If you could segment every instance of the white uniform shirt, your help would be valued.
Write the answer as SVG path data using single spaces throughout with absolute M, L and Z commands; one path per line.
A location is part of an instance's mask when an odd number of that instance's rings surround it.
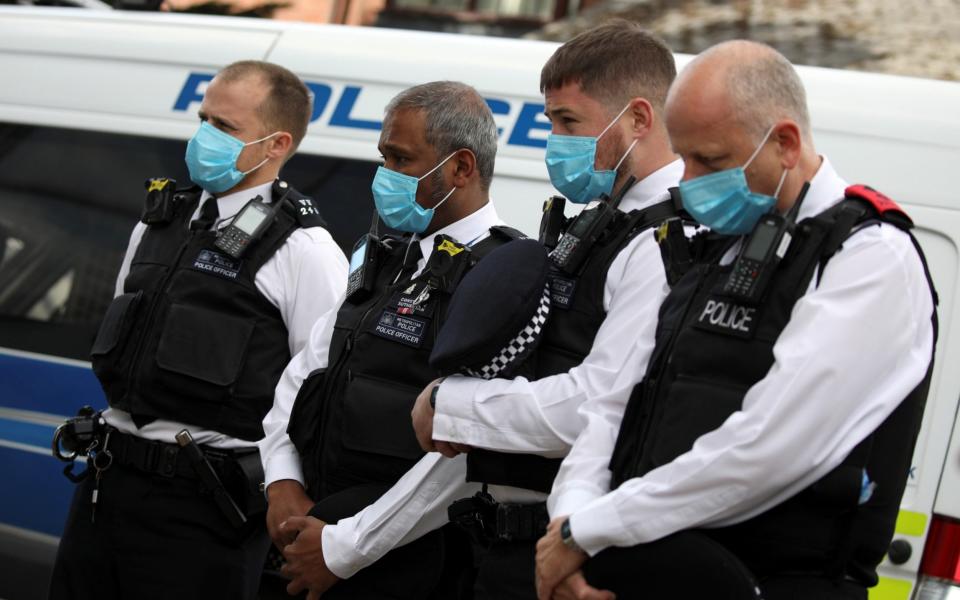
M 775 361 L 767 375 L 747 391 L 741 410 L 732 414 L 719 428 L 700 437 L 690 451 L 572 512 L 569 521 L 576 542 L 591 555 L 611 546 L 630 546 L 656 540 L 678 531 L 698 527 L 720 527 L 747 520 L 793 496 L 839 465 L 854 447 L 881 424 L 925 376 L 931 357 L 933 338 L 931 319 L 933 306 L 922 264 L 907 234 L 892 226 L 867 227 L 850 237 L 826 265 L 818 286 L 815 275 L 805 295 L 800 298 L 773 349 Z M 608 461 L 619 426 L 630 392 L 630 388 L 590 401 L 607 417 L 608 431 L 592 431 L 577 440 L 575 450 L 592 447 Z M 846 185 L 824 158 L 800 210 L 799 220 L 818 214 L 842 199 Z M 566 467 L 557 479 L 549 504 L 553 516 L 563 515 L 564 497 L 577 488 L 591 495 L 599 486 L 609 488 L 609 471 L 599 480 Z M 725 263 L 734 260 L 736 247 L 724 256 Z
M 343 253 L 324 227 L 297 228 L 271 258 L 265 262 L 256 274 L 254 281 L 256 287 L 279 311 L 288 332 L 289 351 L 293 357 L 304 346 L 311 327 L 325 313 L 336 310 L 345 291 L 347 278 L 347 262 Z M 253 444 L 220 433 L 166 420 L 156 420 L 138 429 L 127 412 L 110 408 L 103 413 L 108 423 L 120 430 L 143 438 L 175 444 L 175 434 L 185 428 L 189 429 L 197 443 L 222 448 L 248 447 Z M 221 221 L 235 215 L 251 199 L 258 195 L 269 199 L 273 182 L 217 198 L 217 204 Z M 132 259 L 146 230 L 146 225 L 141 222 L 135 226 L 117 278 L 116 295 L 123 294 L 123 283 L 130 269 Z M 197 218 L 200 208 L 210 194 L 204 191 L 191 220 Z
M 626 361 L 628 352 L 637 337 L 648 339 L 652 350 L 658 307 L 668 291 L 661 256 L 652 232 L 645 232 L 633 238 L 609 265 L 602 302 L 607 315 L 597 335 L 591 352 L 580 365 L 564 373 L 533 381 L 524 378 L 484 380 L 457 376 L 447 378 L 438 391 L 434 424 L 434 439 L 466 443 L 480 448 L 557 457 L 565 454 L 585 424 L 577 409 L 588 396 L 610 392 L 642 377 L 646 362 Z M 379 500 L 356 515 L 323 529 L 324 558 L 333 573 L 346 578 L 379 559 L 387 552 L 447 523 L 447 507 L 455 500 L 473 495 L 481 485 L 465 482 L 466 462 L 464 455 L 448 461 L 437 453 L 429 453 Z M 627 212 L 648 207 L 669 198 L 668 188 L 676 185 L 682 175 L 683 163 L 675 160 L 634 185 L 622 201 L 621 209 Z M 499 502 L 533 502 L 545 499 L 541 493 L 502 486 L 490 486 L 490 492 Z
M 291 361 L 283 373 L 277 387 L 273 406 L 263 421 L 265 436 L 258 444 L 264 464 L 266 486 L 278 480 L 290 479 L 305 483 L 298 453 L 286 431 L 293 405 L 302 383 L 310 373 L 318 369 L 327 368 L 328 352 L 340 303 L 315 322 L 306 345 Z M 433 240 L 436 235 L 445 234 L 463 243 L 474 244 L 488 236 L 490 227 L 503 224 L 497 215 L 493 203 L 489 202 L 478 210 L 464 218 L 434 233 L 419 240 L 421 254 L 416 273 L 423 269 L 433 249 Z

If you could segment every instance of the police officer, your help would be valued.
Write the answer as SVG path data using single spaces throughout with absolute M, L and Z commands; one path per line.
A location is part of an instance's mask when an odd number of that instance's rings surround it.
M 558 263 L 552 273 L 552 307 L 535 360 L 535 371 L 523 377 L 489 380 L 455 376 L 425 387 L 412 414 L 421 446 L 451 456 L 471 445 L 469 458 L 444 461 L 433 453 L 423 460 L 372 508 L 323 531 L 323 553 L 329 570 L 344 578 L 373 563 L 385 551 L 444 524 L 450 503 L 480 491 L 482 482 L 499 505 L 488 507 L 498 522 L 486 521 L 491 529 L 499 530 L 481 564 L 475 593 L 484 598 L 528 598 L 534 596 L 534 542 L 544 531 L 547 519 L 544 501 L 561 458 L 585 424 L 576 411 L 585 397 L 616 389 L 642 374 L 643 362 L 625 362 L 629 349 L 639 343 L 652 349 L 656 310 L 668 287 L 652 228 L 677 212 L 668 190 L 679 180 L 683 166 L 671 150 L 662 117 L 666 92 L 676 72 L 669 48 L 635 24 L 618 19 L 584 33 L 560 47 L 543 68 L 540 80 L 553 130 L 547 144 L 546 160 L 553 184 L 572 201 L 585 204 L 622 188 L 631 175 L 640 180 L 627 190 L 616 217 L 588 253 L 582 267 L 566 269 Z M 497 328 L 486 322 L 473 323 L 495 337 Z M 597 208 L 588 204 L 585 213 Z
M 274 407 L 263 422 L 268 435 L 260 445 L 265 457 L 269 502 L 268 522 L 273 538 L 290 562 L 283 571 L 295 578 L 288 588 L 293 594 L 308 586 L 313 594 L 324 591 L 336 580 L 324 566 L 318 544 L 324 523 L 353 515 L 374 501 L 422 456 L 408 417 L 417 393 L 438 374 L 427 361 L 451 296 L 463 276 L 483 255 L 520 234 L 502 226 L 488 194 L 495 160 L 497 131 L 490 109 L 473 88 L 458 82 L 435 82 L 409 88 L 388 104 L 379 146 L 385 161 L 373 180 L 372 190 L 378 213 L 388 227 L 407 233 L 401 238 L 365 237 L 354 257 L 357 269 L 376 269 L 368 293 L 348 297 L 338 312 L 329 314 L 315 326 L 307 349 L 291 363 L 280 381 Z M 327 596 L 357 598 L 425 598 L 437 588 L 450 547 L 445 549 L 444 534 L 438 531 L 387 555 L 375 567 L 330 589 Z M 308 551 L 319 555 L 319 565 L 304 566 L 300 556 Z M 368 247 L 375 247 L 379 258 L 371 263 L 365 258 Z M 319 519 L 298 519 L 308 512 Z
M 174 191 L 170 180 L 149 180 L 148 205 L 134 230 L 117 280 L 117 297 L 108 310 L 92 350 L 93 367 L 111 405 L 97 421 L 98 436 L 90 452 L 95 459 L 74 498 L 54 568 L 50 597 L 74 600 L 89 598 L 254 598 L 269 541 L 264 524 L 263 499 L 257 489 L 263 475 L 255 442 L 263 436 L 261 423 L 282 370 L 305 343 L 312 324 L 339 301 L 346 283 L 346 259 L 322 225 L 316 205 L 276 177 L 303 137 L 311 114 L 309 91 L 294 74 L 275 64 L 246 60 L 227 66 L 212 79 L 200 107 L 200 128 L 187 145 L 186 162 L 195 187 Z M 244 238 L 242 250 L 224 244 L 231 223 L 254 235 Z
M 791 64 L 775 50 L 756 43 L 737 41 L 714 46 L 695 59 L 678 78 L 667 100 L 666 117 L 672 143 L 687 165 L 680 188 L 685 206 L 702 223 L 720 234 L 694 240 L 700 263 L 676 284 L 661 308 L 656 345 L 643 384 L 617 397 L 598 398 L 607 409 L 609 427 L 596 436 L 617 440 L 606 477 L 573 468 L 555 483 L 549 532 L 537 545 L 538 597 L 554 597 L 559 583 L 584 569 L 592 590 L 609 589 L 620 597 L 803 598 L 867 598 L 866 588 L 877 583 L 876 569 L 890 542 L 928 387 L 936 332 L 935 297 L 922 254 L 909 232 L 910 220 L 893 202 L 867 187 L 848 185 L 813 145 L 803 86 Z M 609 493 L 568 514 L 562 497 L 579 489 L 608 489 Z M 603 443 L 582 436 L 575 446 L 602 459 Z M 700 580 L 713 581 L 711 589 L 697 588 Z

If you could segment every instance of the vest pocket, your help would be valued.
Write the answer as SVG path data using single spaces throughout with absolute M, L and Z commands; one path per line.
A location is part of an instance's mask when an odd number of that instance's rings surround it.
M 142 298 L 142 290 L 135 293 L 126 293 L 115 298 L 108 307 L 91 350 L 91 355 L 96 356 L 106 355 L 113 350 L 121 339 L 126 339 Z
M 729 416 L 740 409 L 748 387 L 724 382 L 693 378 L 688 376 L 680 375 L 672 385 L 668 395 L 669 399 L 659 425 L 654 424 L 657 440 L 652 450 L 652 458 L 656 466 L 662 465 L 690 450 L 699 437 L 720 427 Z
M 353 380 L 347 384 L 344 396 L 344 412 L 343 445 L 349 449 L 417 461 L 424 453 L 415 437 L 410 414 L 417 396 L 422 389 L 355 374 Z
M 219 386 L 226 386 L 236 381 L 245 358 L 247 346 L 255 324 L 248 320 L 193 306 L 173 304 L 167 316 L 159 343 L 156 359 L 157 365 L 163 369 L 191 377 Z

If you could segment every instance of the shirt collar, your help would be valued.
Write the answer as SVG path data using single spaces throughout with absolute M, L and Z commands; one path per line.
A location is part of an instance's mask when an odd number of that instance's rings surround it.
M 826 156 L 821 156 L 822 162 L 810 182 L 810 186 L 798 213 L 797 221 L 816 216 L 839 202 L 844 197 L 844 193 L 848 183 L 840 177 Z
M 252 199 L 259 195 L 267 202 L 272 202 L 272 187 L 275 182 L 271 181 L 266 183 L 250 188 L 239 191 L 217 198 L 217 205 L 219 213 L 219 222 L 222 222 L 234 216 Z M 203 202 L 212 195 L 208 191 L 203 190 L 194 218 L 198 215 Z
M 480 238 L 485 237 L 491 227 L 502 224 L 492 201 L 488 201 L 484 206 L 463 218 L 419 240 L 421 251 L 424 258 L 429 257 L 433 250 L 434 244 L 434 239 L 437 235 L 444 234 L 463 244 L 473 244 Z
M 682 161 L 678 159 L 660 168 L 636 183 L 628 190 L 619 207 L 624 212 L 629 212 L 633 210 L 640 210 L 663 200 L 669 196 L 668 189 L 677 186 L 683 175 L 684 166 Z

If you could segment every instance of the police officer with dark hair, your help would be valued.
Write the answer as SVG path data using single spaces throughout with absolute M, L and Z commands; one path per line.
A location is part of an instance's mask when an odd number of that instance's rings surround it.
M 570 576 L 581 580 L 622 597 L 667 598 L 864 599 L 891 540 L 930 381 L 936 337 L 936 296 L 909 218 L 891 200 L 865 186 L 849 186 L 813 145 L 803 86 L 791 64 L 771 47 L 737 40 L 715 46 L 697 57 L 676 80 L 666 103 L 666 119 L 673 147 L 685 160 L 686 170 L 680 188 L 684 206 L 714 233 L 693 240 L 696 264 L 676 283 L 660 309 L 655 348 L 642 384 L 595 400 L 606 408 L 607 424 L 580 437 L 570 455 L 610 465 L 601 478 L 589 470 L 565 467 L 552 490 L 550 531 L 537 545 L 538 596 L 543 600 L 559 595 L 557 586 Z M 607 492 L 576 511 L 558 510 L 563 496 L 579 489 Z
M 657 307 L 667 291 L 667 278 L 653 229 L 672 217 L 673 235 L 685 240 L 675 200 L 668 190 L 679 180 L 683 167 L 671 150 L 662 118 L 663 101 L 676 70 L 668 47 L 634 23 L 614 21 L 584 33 L 560 47 L 544 67 L 540 80 L 553 130 L 547 144 L 546 163 L 554 186 L 573 202 L 586 205 L 577 220 L 563 218 L 563 200 L 550 201 L 544 218 L 543 239 L 552 250 L 549 271 L 551 309 L 538 347 L 522 372 L 512 374 L 485 363 L 492 348 L 510 350 L 517 323 L 508 319 L 520 308 L 510 293 L 535 300 L 539 292 L 529 276 L 505 275 L 501 280 L 491 277 L 485 294 L 474 297 L 456 336 L 462 346 L 444 347 L 440 357 L 446 373 L 462 357 L 468 376 L 454 375 L 421 391 L 412 415 L 421 447 L 451 456 L 472 446 L 468 456 L 445 461 L 435 454 L 426 456 L 371 508 L 324 531 L 323 554 L 331 571 L 345 577 L 371 564 L 386 551 L 442 526 L 451 516 L 471 529 L 485 549 L 474 593 L 483 598 L 531 598 L 534 594 L 534 543 L 546 529 L 547 517 L 544 501 L 562 457 L 585 424 L 577 410 L 587 396 L 618 389 L 644 366 L 625 360 L 634 345 L 652 348 Z M 503 258 L 503 271 L 512 273 L 512 265 Z
M 358 242 L 351 261 L 351 281 L 344 304 L 315 325 L 307 348 L 287 368 L 278 387 L 275 404 L 263 423 L 268 435 L 260 445 L 265 458 L 270 534 L 289 562 L 282 571 L 294 579 L 287 589 L 293 594 L 309 587 L 311 595 L 350 598 L 427 598 L 438 590 L 452 551 L 439 530 L 384 556 L 376 565 L 331 587 L 343 571 L 331 571 L 326 563 L 327 530 L 371 504 L 423 456 L 408 417 L 418 392 L 439 374 L 428 360 L 452 295 L 465 275 L 491 251 L 521 234 L 502 226 L 489 196 L 498 132 L 488 105 L 474 89 L 462 83 L 443 81 L 416 86 L 402 92 L 388 104 L 379 146 L 384 161 L 371 185 L 378 214 L 389 227 L 406 233 L 402 238 L 379 236 L 373 231 Z
M 256 60 L 227 65 L 210 83 L 200 107 L 200 128 L 187 145 L 186 162 L 195 187 L 176 189 L 173 180 L 149 179 L 146 206 L 133 234 L 117 280 L 117 295 L 107 312 L 91 352 L 94 371 L 103 386 L 110 407 L 100 415 L 86 414 L 59 431 L 56 453 L 62 448 L 90 455 L 89 467 L 77 490 L 61 541 L 51 584 L 50 597 L 64 600 L 151 598 L 255 598 L 269 541 L 264 521 L 263 472 L 256 442 L 264 436 L 261 421 L 270 408 L 275 386 L 289 359 L 303 347 L 313 323 L 341 299 L 346 281 L 346 259 L 323 225 L 316 205 L 277 177 L 282 165 L 294 152 L 305 132 L 311 110 L 308 90 L 294 74 L 279 66 Z

